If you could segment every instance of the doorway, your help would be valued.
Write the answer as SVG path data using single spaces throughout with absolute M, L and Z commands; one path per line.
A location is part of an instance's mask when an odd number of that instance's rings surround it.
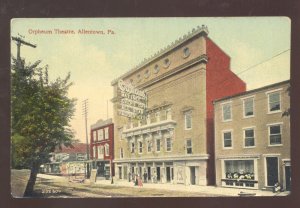
M 170 171 L 171 168 L 170 167 L 166 167 L 166 178 L 167 182 L 171 182 L 171 169 Z
M 151 167 L 147 167 L 148 182 L 149 181 L 151 181 Z
M 195 167 L 193 166 L 191 167 L 190 168 L 190 183 L 191 185 L 195 185 L 196 183 L 196 174 Z
M 286 191 L 290 191 L 291 189 L 291 166 L 285 166 L 285 179 L 286 187 Z
M 122 167 L 118 167 L 119 171 L 119 179 L 122 179 Z
M 157 178 L 157 182 L 161 181 L 160 180 L 160 167 L 156 167 Z
M 266 157 L 267 169 L 267 186 L 273 186 L 279 181 L 278 176 L 278 158 L 276 157 Z

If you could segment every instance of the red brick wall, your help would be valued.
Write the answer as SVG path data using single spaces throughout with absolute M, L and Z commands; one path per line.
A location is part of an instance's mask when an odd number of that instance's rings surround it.
M 214 116 L 213 111 L 213 100 L 217 99 L 235 94 L 242 92 L 246 90 L 246 84 L 236 75 L 230 70 L 230 57 L 226 54 L 210 39 L 206 37 L 206 51 L 208 58 L 208 62 L 206 68 L 206 83 L 207 115 L 207 145 L 208 153 L 210 156 L 207 172 L 208 184 L 213 186 L 215 183 L 214 144 L 214 124 L 213 120 Z

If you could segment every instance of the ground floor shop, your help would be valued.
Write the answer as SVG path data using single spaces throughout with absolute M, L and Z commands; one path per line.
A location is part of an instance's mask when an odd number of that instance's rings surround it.
M 111 164 L 111 161 L 109 160 L 95 160 L 91 162 L 91 165 L 92 169 L 96 170 L 96 174 L 97 180 L 106 179 L 110 179 L 114 174 L 114 169 Z
M 206 171 L 207 167 L 207 160 L 202 158 L 197 160 L 168 160 L 158 159 L 154 160 L 126 161 L 115 161 L 115 165 L 116 177 L 118 179 L 131 181 L 137 176 L 141 177 L 144 183 L 170 183 L 174 184 L 197 185 L 207 185 Z
M 268 189 L 272 190 L 275 184 L 279 182 L 283 190 L 291 190 L 291 166 L 290 159 L 282 158 L 280 154 L 265 154 L 248 157 L 242 156 L 235 156 L 219 157 L 216 161 L 216 172 L 217 174 L 216 183 L 218 186 L 239 188 L 258 189 Z

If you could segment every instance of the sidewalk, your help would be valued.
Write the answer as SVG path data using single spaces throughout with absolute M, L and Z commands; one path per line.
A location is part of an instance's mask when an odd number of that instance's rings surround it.
M 249 189 L 226 188 L 221 187 L 209 186 L 202 186 L 192 185 L 188 186 L 179 184 L 161 184 L 143 183 L 143 187 L 134 186 L 133 182 L 129 182 L 124 180 L 114 180 L 114 185 L 113 183 L 112 185 L 110 180 L 98 180 L 95 184 L 99 184 L 115 186 L 129 187 L 140 188 L 156 189 L 165 190 L 184 191 L 188 192 L 211 194 L 211 196 L 240 196 L 238 195 L 241 191 L 242 192 L 249 194 L 255 194 L 255 196 L 286 196 L 290 194 L 290 192 L 284 192 L 274 193 L 270 191 L 266 191 Z

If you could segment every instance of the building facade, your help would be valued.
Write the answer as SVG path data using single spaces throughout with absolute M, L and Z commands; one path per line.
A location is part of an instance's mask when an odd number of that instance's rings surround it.
M 258 189 L 272 188 L 278 181 L 285 189 L 290 191 L 291 183 L 290 141 L 290 120 L 289 115 L 285 115 L 290 106 L 289 87 L 289 81 L 285 81 L 229 97 L 223 98 L 214 102 L 215 110 L 215 145 L 216 167 L 216 186 Z
M 207 185 L 214 184 L 215 179 L 214 150 L 213 100 L 245 91 L 245 83 L 230 70 L 230 57 L 208 37 L 208 30 L 206 26 L 201 26 L 184 36 L 142 63 L 113 81 L 114 93 L 113 104 L 114 110 L 115 136 L 114 140 L 115 154 L 114 164 L 117 178 L 127 180 L 135 174 L 141 175 L 145 182 L 170 183 L 191 185 Z M 147 95 L 146 108 L 143 112 L 142 119 L 129 118 L 120 113 L 124 99 L 121 88 L 139 89 Z M 119 84 L 126 83 L 125 87 Z M 130 90 L 133 95 L 135 90 Z
M 97 178 L 100 179 L 108 179 L 113 176 L 114 176 L 114 168 L 112 164 L 112 162 L 114 158 L 114 125 L 111 118 L 106 120 L 100 120 L 95 123 L 96 124 L 91 125 L 90 136 L 90 157 L 92 161 L 92 167 L 93 169 L 97 169 Z

